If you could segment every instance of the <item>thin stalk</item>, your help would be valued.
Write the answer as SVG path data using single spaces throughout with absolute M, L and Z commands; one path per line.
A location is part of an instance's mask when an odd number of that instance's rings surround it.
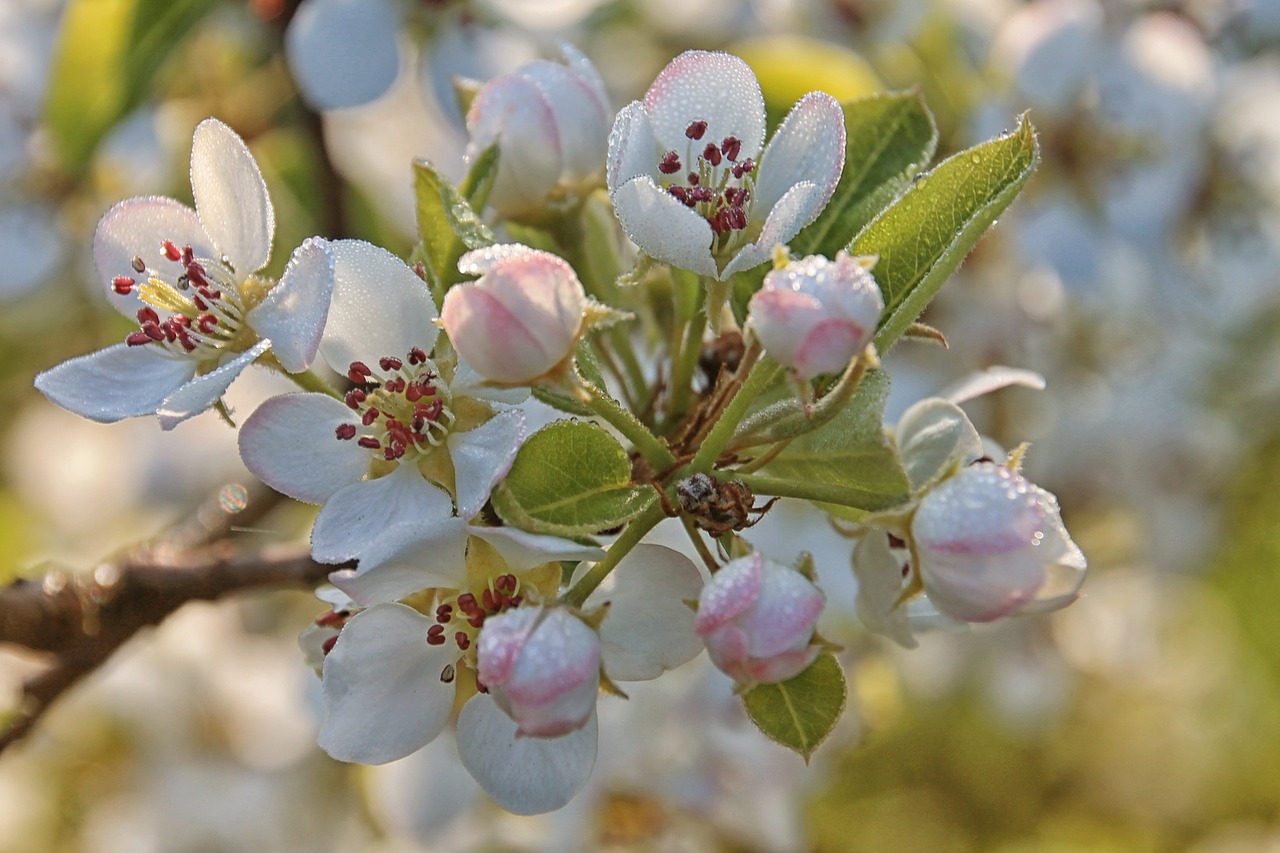
M 750 487 L 756 495 L 788 497 L 843 506 L 866 512 L 877 512 L 893 508 L 906 500 L 906 496 L 881 495 L 838 485 L 771 477 L 755 474 L 744 474 L 734 471 L 733 477 Z
M 694 314 L 687 326 L 685 334 L 672 368 L 671 383 L 667 411 L 667 421 L 671 423 L 678 422 L 689 409 L 693 394 L 693 378 L 702 350 L 702 341 L 707 325 L 707 317 L 705 312 L 700 311 Z
M 753 364 L 737 392 L 722 411 L 714 426 L 703 441 L 689 466 L 690 471 L 708 473 L 732 437 L 738 425 L 746 414 L 751 404 L 775 378 L 782 367 L 770 359 L 759 359 Z M 748 352 L 759 352 L 758 344 L 753 343 Z
M 314 373 L 308 371 L 301 373 L 284 373 L 284 375 L 305 391 L 322 393 L 337 399 L 342 400 L 342 394 Z
M 563 594 L 560 601 L 572 607 L 581 607 L 590 595 L 628 553 L 666 516 L 660 501 L 654 501 L 649 508 L 631 522 L 610 547 L 604 559 L 597 563 L 570 589 Z
M 596 414 L 626 437 L 645 458 L 655 470 L 664 470 L 674 465 L 676 460 L 666 444 L 657 437 L 629 410 L 621 406 L 614 398 L 585 380 L 579 377 L 575 390 L 577 398 Z
M 710 571 L 715 573 L 721 566 L 707 547 L 702 536 L 689 518 L 682 515 L 681 520 L 687 534 L 695 549 Z
M 821 427 L 834 418 L 852 398 L 860 386 L 867 369 L 877 367 L 880 363 L 869 347 L 865 352 L 851 363 L 834 388 L 808 409 L 785 417 L 772 423 L 768 428 L 758 432 L 748 431 L 727 444 L 729 451 L 737 451 L 786 439 L 792 439 Z

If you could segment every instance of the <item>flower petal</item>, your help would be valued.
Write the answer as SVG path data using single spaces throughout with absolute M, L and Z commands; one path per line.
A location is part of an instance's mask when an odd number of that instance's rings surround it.
M 425 589 L 458 589 L 464 586 L 466 579 L 467 526 L 460 518 L 450 517 L 435 521 L 434 525 L 416 524 L 400 524 L 386 529 L 361 555 L 359 568 L 338 570 L 329 574 L 329 580 L 362 606 L 397 600 Z
M 191 360 L 168 357 L 145 345 L 136 347 L 121 343 L 87 355 L 71 359 L 37 375 L 34 381 L 35 387 L 53 403 L 83 417 L 102 423 L 112 423 L 126 418 L 154 414 L 168 396 L 193 378 L 196 366 Z
M 460 396 L 513 405 L 525 402 L 530 397 L 530 389 L 526 386 L 500 386 L 492 385 L 463 359 L 459 357 L 453 377 L 448 385 L 455 398 Z
M 373 367 L 382 356 L 406 357 L 410 349 L 417 347 L 430 354 L 439 331 L 432 321 L 437 317 L 436 307 L 428 287 L 404 262 L 386 250 L 363 241 L 343 240 L 329 243 L 336 261 L 332 301 L 320 351 L 327 363 L 340 373 L 345 373 L 352 362 L 361 361 Z
M 525 437 L 525 414 L 518 410 L 506 410 L 473 430 L 451 433 L 445 441 L 454 466 L 458 516 L 468 521 L 479 513 L 495 484 L 507 474 Z
M 295 250 L 281 279 L 246 317 L 248 323 L 263 337 L 271 340 L 273 353 L 285 370 L 293 374 L 307 370 L 317 353 L 329 310 L 334 280 L 334 258 L 327 241 L 317 236 L 307 239 Z
M 980 396 L 1014 385 L 1040 390 L 1045 388 L 1045 380 L 1042 375 L 1033 371 L 998 365 L 994 365 L 983 370 L 971 373 L 939 392 L 937 396 L 956 404 L 960 404 Z
M 274 231 L 274 213 L 265 182 L 256 162 L 241 138 L 226 125 L 210 117 L 196 127 L 193 137 L 190 173 L 195 206 L 202 226 L 219 251 L 219 256 L 225 256 L 238 275 L 246 276 L 261 269 L 269 261 Z
M 472 102 L 466 117 L 470 140 L 465 157 L 470 162 L 486 148 L 499 141 L 506 134 L 489 203 L 497 210 L 530 207 L 544 200 L 559 181 L 563 169 L 561 131 L 546 89 L 525 75 L 526 70 L 496 78 L 483 87 Z M 573 75 L 563 66 L 539 60 L 558 69 L 568 77 Z
M 112 288 L 112 279 L 121 276 L 135 278 L 140 284 L 146 278 L 132 267 L 132 260 L 138 256 L 152 269 L 163 275 L 170 271 L 174 280 L 182 273 L 180 265 L 163 258 L 162 243 L 168 239 L 180 248 L 190 244 L 198 257 L 218 258 L 219 253 L 203 229 L 195 210 L 170 198 L 157 196 L 129 198 L 111 207 L 99 221 L 94 239 L 94 259 L 98 274 L 113 307 L 132 319 L 142 304 L 135 293 L 127 296 L 116 294 Z
M 920 571 L 929 599 L 942 614 L 967 622 L 988 622 L 1018 611 L 1035 599 L 1045 580 L 1046 568 L 1032 548 L 1001 554 L 990 554 L 976 560 L 971 554 L 931 553 L 927 559 L 921 558 Z
M 717 268 L 710 251 L 713 235 L 709 222 L 662 189 L 649 176 L 641 175 L 618 187 L 613 198 L 617 216 L 631 240 L 644 252 L 654 259 L 706 276 L 717 277 Z
M 703 139 L 719 144 L 724 137 L 735 136 L 742 142 L 742 156 L 755 159 L 763 146 L 766 128 L 764 100 L 758 81 L 748 65 L 739 57 L 723 52 L 687 51 L 674 59 L 662 70 L 645 95 L 644 104 L 659 143 L 663 148 L 684 152 L 689 142 L 684 132 L 692 121 L 701 120 L 709 123 Z
M 209 373 L 196 377 L 176 390 L 165 399 L 157 411 L 162 429 L 171 430 L 178 424 L 211 408 L 223 395 L 238 375 L 270 348 L 270 341 L 261 340 L 252 347 Z
M 821 199 L 814 216 L 827 204 L 839 181 L 844 164 L 846 141 L 843 110 L 834 98 L 824 92 L 811 92 L 803 97 L 792 109 L 761 155 L 753 205 L 762 210 L 771 210 L 794 184 L 811 183 L 822 189 Z
M 662 153 L 643 105 L 640 101 L 633 101 L 621 110 L 615 118 L 608 140 L 608 148 L 606 162 L 606 181 L 611 195 L 622 185 L 634 177 L 642 175 L 653 175 Z
M 389 88 L 396 78 L 400 65 L 397 35 L 398 15 L 395 5 L 387 0 L 305 0 L 299 6 L 286 31 L 285 43 L 290 69 L 305 99 L 320 111 L 358 106 L 377 98 Z
M 312 558 L 323 563 L 340 563 L 353 559 L 362 559 L 367 551 L 378 548 L 378 540 L 392 529 L 402 527 L 401 534 L 411 531 L 416 523 L 419 530 L 429 531 L 433 526 L 453 514 L 452 500 L 444 490 L 428 482 L 414 464 L 401 464 L 385 476 L 351 483 L 330 496 L 314 522 L 311 539 Z
M 857 616 L 869 630 L 887 636 L 905 648 L 916 648 L 918 644 L 908 620 L 907 607 L 898 603 L 904 587 L 902 571 L 903 559 L 893 553 L 889 546 L 887 537 L 882 531 L 872 530 L 859 539 L 853 553 L 853 570 L 858 582 L 856 609 Z
M 821 188 L 811 183 L 800 183 L 790 187 L 782 198 L 771 210 L 756 241 L 740 249 L 719 275 L 720 279 L 726 279 L 735 273 L 750 269 L 769 260 L 776 245 L 789 243 L 801 229 L 815 219 L 830 198 L 823 195 Z
M 343 487 L 360 480 L 367 473 L 371 457 L 370 452 L 353 441 L 338 440 L 334 432 L 340 424 L 354 424 L 358 422 L 352 411 L 340 401 L 322 393 L 295 393 L 273 397 L 264 402 L 242 425 L 239 438 L 240 455 L 247 468 L 269 486 L 295 499 L 314 504 L 323 503 Z
M 518 73 L 538 86 L 551 110 L 558 137 L 558 153 L 564 176 L 582 178 L 599 173 L 612 115 L 599 75 L 586 57 L 577 53 L 587 72 L 585 77 L 580 68 L 574 68 L 555 62 L 538 60 L 523 67 Z
M 610 609 L 600 628 L 600 642 L 605 671 L 613 680 L 638 681 L 653 679 L 695 657 L 702 650 L 702 643 L 694 632 L 695 613 L 684 602 L 698 599 L 704 581 L 695 564 L 683 554 L 661 545 L 641 544 L 632 550 L 588 599 L 587 609 L 610 602 Z
M 458 752 L 463 764 L 489 796 L 502 808 L 519 815 L 541 814 L 561 808 L 583 788 L 593 769 L 597 752 L 598 724 L 595 712 L 582 728 L 558 738 L 516 737 L 517 726 L 488 696 L 476 695 L 463 707 L 457 725 Z
M 435 621 L 400 604 L 381 604 L 355 615 L 346 625 L 323 664 L 323 692 L 324 714 L 318 737 L 319 745 L 337 760 L 379 765 L 408 755 L 435 738 L 448 723 L 454 700 L 454 688 L 441 680 L 441 672 L 453 662 L 457 652 L 446 646 L 431 646 L 426 643 L 426 630 Z
M 955 404 L 938 397 L 930 397 L 913 404 L 901 416 L 896 426 L 896 440 L 900 457 L 913 492 L 938 479 L 957 467 L 982 456 L 982 440 L 965 413 Z
M 599 560 L 604 558 L 605 552 L 598 547 L 581 545 L 570 540 L 542 534 L 535 534 L 508 527 L 481 527 L 473 526 L 469 528 L 470 534 L 483 540 L 493 546 L 512 570 L 519 571 L 549 562 L 571 560 Z

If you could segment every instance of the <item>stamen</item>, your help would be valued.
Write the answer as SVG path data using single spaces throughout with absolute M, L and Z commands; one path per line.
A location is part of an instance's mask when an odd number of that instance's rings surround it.
M 676 151 L 670 150 L 663 155 L 658 167 L 663 174 L 673 174 L 681 170 L 682 166 Z
M 135 272 L 140 274 L 146 272 L 146 266 L 141 257 L 136 255 L 131 262 L 131 267 Z
M 119 276 L 112 279 L 112 287 L 114 292 L 121 295 L 128 295 L 136 283 L 136 278 L 125 276 Z
M 355 437 L 356 431 L 356 427 L 352 424 L 344 423 L 337 426 L 335 431 L 336 437 L 340 440 L 349 440 Z
M 700 140 L 705 133 L 708 125 L 707 121 L 697 120 L 690 123 L 687 127 L 685 133 L 686 137 L 692 140 Z
M 166 258 L 172 261 L 179 261 L 182 257 L 182 253 L 172 241 L 164 240 L 162 244 L 162 250 Z

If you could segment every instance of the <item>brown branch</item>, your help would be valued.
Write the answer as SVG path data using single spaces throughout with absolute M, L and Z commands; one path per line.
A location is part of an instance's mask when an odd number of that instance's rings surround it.
M 213 600 L 245 590 L 288 587 L 313 588 L 337 567 L 313 562 L 304 549 L 290 546 L 245 553 L 232 541 L 237 527 L 255 521 L 277 504 L 279 497 L 262 488 L 239 513 L 226 512 L 224 496 L 209 502 L 166 536 L 129 554 L 100 564 L 93 572 L 75 576 L 52 571 L 40 581 L 20 580 L 0 590 L 0 641 L 54 654 L 52 665 L 23 684 L 23 699 L 16 716 L 0 734 L 0 751 L 23 737 L 61 694 L 104 662 L 142 628 L 158 624 L 188 601 Z

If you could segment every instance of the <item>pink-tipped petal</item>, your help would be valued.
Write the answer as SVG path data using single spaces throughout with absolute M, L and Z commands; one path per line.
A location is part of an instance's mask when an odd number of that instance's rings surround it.
M 166 430 L 173 429 L 176 425 L 209 409 L 220 399 L 230 385 L 245 369 L 270 348 L 270 341 L 260 340 L 257 344 L 211 372 L 195 378 L 177 389 L 163 401 L 157 412 L 161 426 Z
M 142 304 L 135 291 L 128 295 L 116 294 L 112 288 L 113 279 L 120 277 L 133 278 L 139 285 L 146 281 L 146 275 L 137 272 L 132 263 L 134 258 L 141 258 L 147 267 L 175 281 L 182 272 L 180 265 L 164 258 L 162 245 L 165 240 L 171 241 L 180 248 L 191 245 L 197 257 L 217 258 L 220 254 L 204 231 L 194 210 L 170 198 L 157 196 L 131 198 L 116 204 L 105 213 L 99 222 L 95 233 L 93 250 L 96 269 L 113 307 L 132 319 Z
M 811 183 L 821 188 L 819 211 L 827 204 L 838 183 L 844 164 L 846 141 L 843 111 L 835 99 L 823 92 L 811 92 L 797 102 L 769 143 L 760 159 L 758 181 L 755 187 L 755 204 L 768 211 L 781 200 L 791 186 L 798 183 Z
M 757 159 L 766 135 L 764 100 L 758 81 L 748 65 L 738 57 L 722 52 L 686 51 L 671 61 L 656 78 L 644 97 L 644 104 L 653 126 L 655 136 L 663 148 L 684 151 L 689 141 L 684 132 L 691 122 L 699 119 L 708 123 L 704 140 L 718 144 L 724 137 L 733 136 L 742 141 L 742 157 Z
M 246 276 L 261 269 L 269 260 L 274 232 L 274 213 L 265 182 L 256 162 L 241 138 L 226 125 L 210 117 L 196 127 L 193 138 L 190 174 L 196 209 L 203 228 L 219 251 L 219 255 L 227 258 L 238 275 Z
M 455 473 L 458 517 L 468 520 L 476 516 L 487 500 L 494 485 L 508 473 L 525 435 L 525 416 L 521 410 L 508 410 L 498 414 L 483 424 L 471 430 L 450 433 L 446 442 Z
M 319 745 L 337 760 L 378 765 L 406 756 L 435 738 L 446 726 L 453 708 L 454 686 L 441 680 L 442 671 L 452 664 L 457 651 L 445 646 L 433 646 L 426 643 L 427 629 L 436 622 L 404 605 L 383 603 L 355 615 L 344 627 L 323 665 L 323 693 L 324 715 L 318 738 Z
M 717 277 L 717 266 L 710 252 L 713 236 L 712 229 L 706 220 L 660 187 L 649 176 L 641 175 L 618 187 L 613 196 L 616 213 L 629 238 L 645 253 L 656 260 L 702 275 Z
M 730 562 L 717 573 L 720 581 L 707 586 L 701 595 L 694 628 L 700 634 L 706 634 L 715 630 L 748 610 L 759 597 L 764 575 L 764 557 L 758 551 L 747 556 Z
M 432 321 L 436 318 L 436 308 L 428 287 L 404 262 L 384 249 L 363 241 L 343 240 L 329 243 L 335 259 L 335 279 L 327 323 L 320 347 L 320 354 L 330 366 L 344 374 L 354 360 L 375 366 L 381 357 L 391 356 L 403 359 L 414 346 L 430 353 L 439 331 Z
M 467 114 L 467 127 L 470 137 L 466 155 L 469 161 L 493 143 L 502 142 L 497 176 L 489 202 L 497 210 L 540 204 L 560 180 L 562 170 L 561 132 L 546 91 L 522 71 L 491 80 L 475 97 Z M 543 60 L 542 62 L 569 74 L 566 68 Z M 568 132 L 583 132 L 568 128 Z
M 598 723 L 594 712 L 582 728 L 558 738 L 518 737 L 516 724 L 487 695 L 476 695 L 464 706 L 458 719 L 457 734 L 458 753 L 463 764 L 488 795 L 502 808 L 519 815 L 541 814 L 561 808 L 583 788 L 593 769 L 597 751 Z
M 122 343 L 66 361 L 36 376 L 34 386 L 53 403 L 83 417 L 102 423 L 113 423 L 126 418 L 154 414 L 171 394 L 192 379 L 196 366 L 191 360 L 168 358 L 148 346 L 134 347 Z
M 604 157 L 612 113 L 602 91 L 598 88 L 599 78 L 585 56 L 578 54 L 592 74 L 585 77 L 575 68 L 549 61 L 536 61 L 524 67 L 520 73 L 538 87 L 550 108 L 557 131 L 562 177 L 579 179 L 599 172 Z
M 264 300 L 248 313 L 246 320 L 261 336 L 272 340 L 272 352 L 285 370 L 291 373 L 299 373 L 309 368 L 318 350 L 328 314 L 334 282 L 334 258 L 327 241 L 318 237 L 307 238 L 295 251 L 281 279 L 270 291 Z
M 335 433 L 338 425 L 359 423 L 352 411 L 340 401 L 321 393 L 295 393 L 273 397 L 264 402 L 242 425 L 239 438 L 240 455 L 247 468 L 265 483 L 278 491 L 303 502 L 321 505 L 341 488 L 360 480 L 367 473 L 371 459 L 370 452 L 352 440 L 339 440 Z

